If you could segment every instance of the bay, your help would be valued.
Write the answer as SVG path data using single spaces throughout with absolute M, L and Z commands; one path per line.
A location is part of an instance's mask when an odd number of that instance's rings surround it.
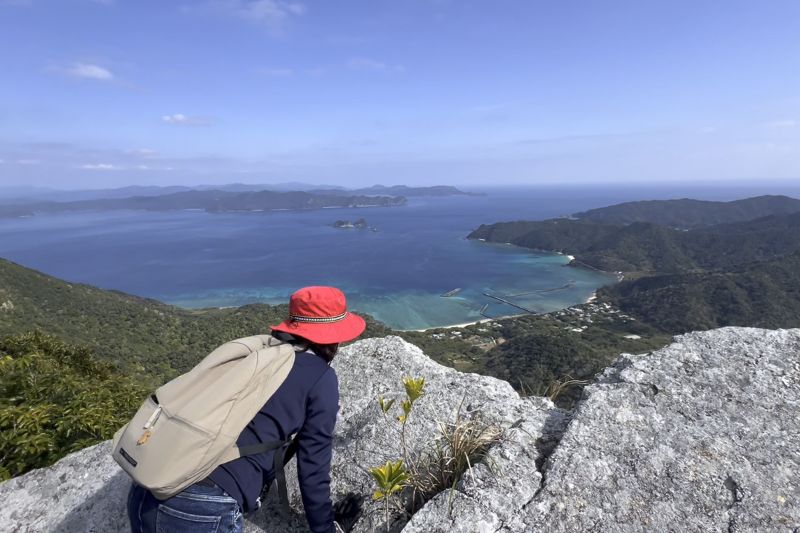
M 438 198 L 413 198 L 403 207 L 211 214 L 200 211 L 162 212 L 101 212 L 62 214 L 0 220 L 0 256 L 57 277 L 153 298 L 188 308 L 235 306 L 256 302 L 283 303 L 295 289 L 308 285 L 335 285 L 345 291 L 353 310 L 367 312 L 397 329 L 419 329 L 471 322 L 484 318 L 523 313 L 520 307 L 542 313 L 585 302 L 598 287 L 617 279 L 609 274 L 565 266 L 569 259 L 562 255 L 534 252 L 509 245 L 466 240 L 466 235 L 482 223 L 560 216 L 624 200 L 640 199 L 643 192 L 622 187 L 552 187 L 524 189 L 485 189 L 482 196 L 457 196 Z M 363 217 L 376 230 L 338 229 L 331 226 L 337 219 L 355 220 Z M 649 197 L 669 196 L 669 191 L 650 192 Z M 517 308 L 485 295 L 489 294 L 513 303 Z M 449 297 L 440 296 L 455 289 L 461 290 Z

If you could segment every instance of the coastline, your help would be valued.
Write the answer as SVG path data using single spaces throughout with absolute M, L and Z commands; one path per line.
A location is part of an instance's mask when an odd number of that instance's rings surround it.
M 435 330 L 461 328 L 480 324 L 484 324 L 526 316 L 530 316 L 530 313 L 518 313 L 520 314 L 507 315 L 491 318 L 485 318 L 475 321 L 449 325 L 445 326 L 439 326 L 420 329 L 398 329 L 395 331 L 408 332 L 426 332 Z
M 531 313 L 521 313 L 517 314 L 507 315 L 491 318 L 485 318 L 470 322 L 461 323 L 443 326 L 439 326 L 419 329 L 394 329 L 401 332 L 418 332 L 422 333 L 436 330 L 440 330 L 462 328 L 475 325 L 492 323 L 505 320 L 527 316 L 531 316 Z M 546 315 L 552 313 L 592 303 L 597 300 L 597 289 L 588 296 L 584 303 L 579 303 L 557 310 L 552 311 L 545 313 L 538 313 L 534 316 Z

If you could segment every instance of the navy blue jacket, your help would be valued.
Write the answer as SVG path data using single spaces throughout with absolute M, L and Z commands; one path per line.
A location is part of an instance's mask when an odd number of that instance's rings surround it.
M 298 352 L 287 378 L 240 435 L 236 445 L 242 446 L 270 441 L 284 441 L 297 432 L 297 463 L 299 483 L 304 506 L 310 528 L 313 533 L 334 532 L 332 504 L 330 496 L 330 469 L 333 433 L 338 409 L 338 381 L 334 370 L 320 357 L 310 352 Z M 254 510 L 262 488 L 274 481 L 273 452 L 241 458 L 219 466 L 208 477 L 237 500 L 245 513 Z

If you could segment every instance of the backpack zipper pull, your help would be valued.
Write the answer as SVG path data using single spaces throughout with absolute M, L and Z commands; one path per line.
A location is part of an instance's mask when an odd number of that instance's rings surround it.
M 140 437 L 137 442 L 137 446 L 144 445 L 149 439 L 152 434 L 152 430 L 148 429 L 144 431 L 144 432 Z
M 145 444 L 148 441 L 152 434 L 152 428 L 158 419 L 163 408 L 159 405 L 148 419 L 143 427 L 144 431 L 140 437 L 137 441 L 137 446 Z
M 161 413 L 163 407 L 158 406 L 154 411 L 147 421 L 143 427 L 143 429 L 148 430 L 155 424 Z

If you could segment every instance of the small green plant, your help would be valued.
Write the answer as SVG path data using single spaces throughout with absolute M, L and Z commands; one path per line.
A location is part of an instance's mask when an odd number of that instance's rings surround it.
M 416 403 L 425 393 L 425 378 L 406 377 L 402 380 L 406 396 L 400 401 L 401 413 L 393 418 L 389 415 L 396 399 L 386 399 L 382 394 L 377 400 L 386 422 L 399 431 L 399 440 L 403 458 L 369 470 L 379 487 L 373 494 L 373 500 L 383 501 L 387 532 L 389 528 L 389 510 L 392 503 L 402 512 L 410 515 L 420 506 L 441 491 L 454 487 L 463 474 L 470 469 L 475 462 L 483 459 L 490 446 L 502 439 L 502 431 L 498 426 L 485 423 L 479 416 L 463 417 L 460 406 L 453 423 L 439 422 L 437 436 L 419 452 L 413 452 L 407 441 L 406 428 Z M 399 429 L 393 422 L 399 422 Z
M 374 501 L 383 501 L 385 504 L 385 519 L 388 531 L 389 519 L 389 508 L 392 495 L 403 490 L 405 487 L 409 476 L 403 465 L 403 459 L 394 462 L 388 461 L 382 466 L 370 468 L 369 471 L 375 480 L 378 488 L 373 494 Z
M 372 468 L 368 470 L 375 480 L 378 488 L 373 494 L 373 500 L 384 502 L 384 508 L 386 528 L 389 532 L 390 522 L 390 506 L 393 502 L 400 510 L 404 509 L 399 496 L 408 485 L 413 473 L 406 468 L 408 467 L 414 468 L 415 460 L 410 453 L 406 441 L 406 426 L 415 402 L 424 395 L 425 378 L 404 377 L 402 381 L 404 386 L 406 397 L 400 402 L 402 413 L 395 418 L 400 424 L 400 441 L 403 457 L 395 462 L 389 461 L 382 466 Z M 377 400 L 382 413 L 388 424 L 390 419 L 389 413 L 396 401 L 395 399 L 385 399 L 383 395 L 379 395 Z

